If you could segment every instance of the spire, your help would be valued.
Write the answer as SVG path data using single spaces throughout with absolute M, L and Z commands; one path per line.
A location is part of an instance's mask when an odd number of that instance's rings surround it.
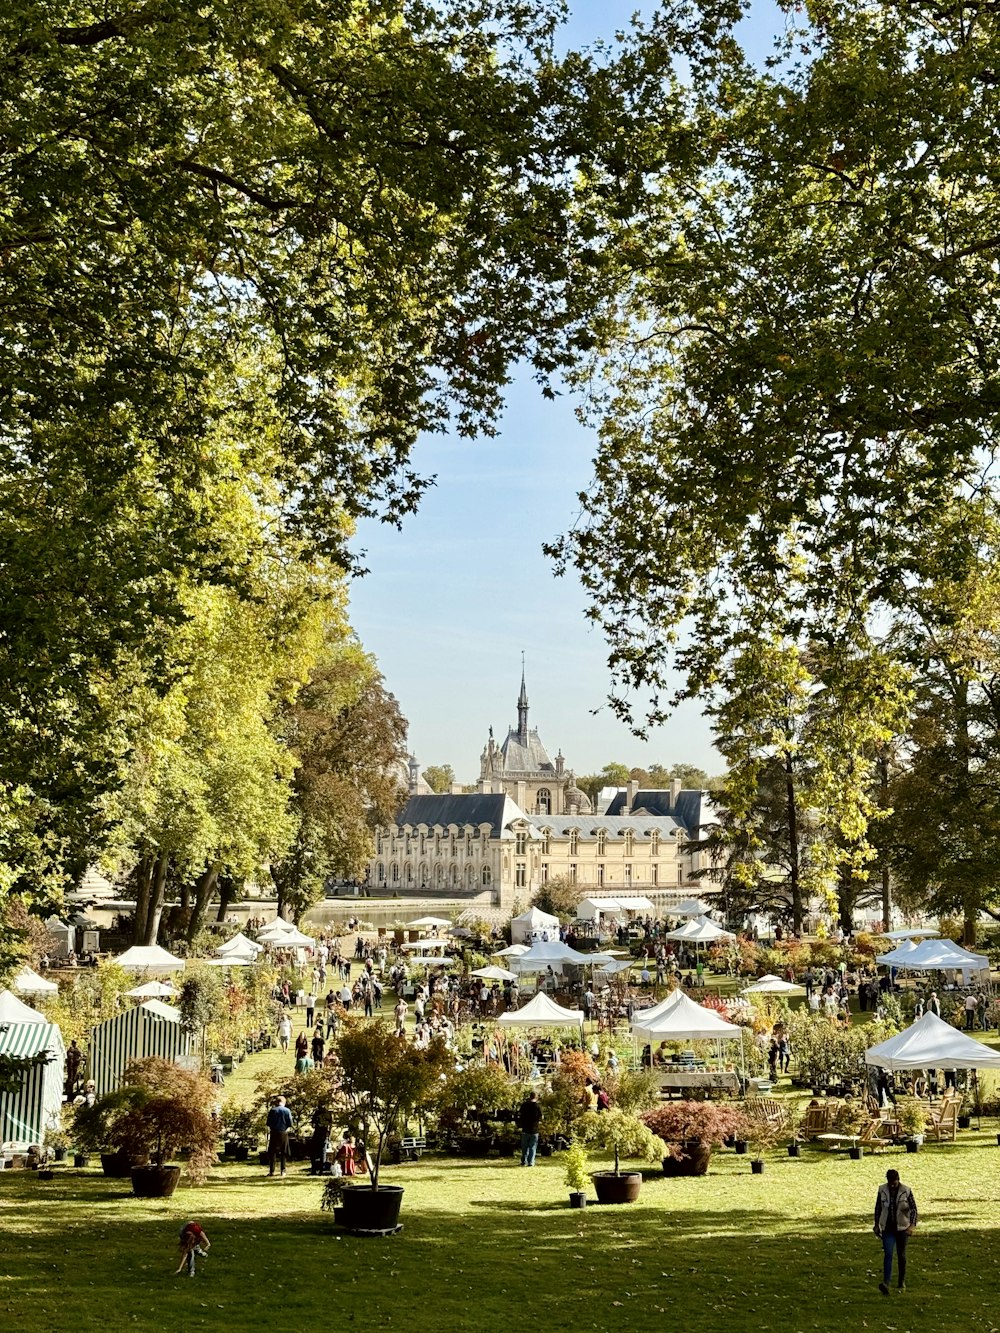
M 526 689 L 525 674 L 524 653 L 522 650 L 522 674 L 520 692 L 517 706 L 518 718 L 518 739 L 521 745 L 526 745 L 528 737 L 528 699 Z

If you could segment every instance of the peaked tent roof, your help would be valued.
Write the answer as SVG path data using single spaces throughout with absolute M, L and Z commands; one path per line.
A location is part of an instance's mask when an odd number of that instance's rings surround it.
M 548 967 L 560 968 L 563 963 L 584 964 L 590 962 L 590 956 L 578 952 L 563 942 L 556 940 L 537 941 L 524 953 L 511 958 L 511 966 L 519 972 L 527 972 L 533 970 L 544 970 Z
M 501 1026 L 582 1026 L 584 1019 L 582 1011 L 565 1009 L 558 1005 L 543 993 L 539 993 L 521 1009 L 504 1013 L 498 1021 Z
M 7 1023 L 47 1023 L 45 1017 L 35 1009 L 25 1004 L 9 990 L 0 991 L 0 1022 Z
M 117 965 L 127 969 L 176 970 L 185 968 L 185 960 L 174 956 L 158 945 L 132 946 L 123 954 L 113 960 Z
M 158 998 L 168 996 L 175 996 L 179 993 L 171 984 L 153 980 L 135 987 L 125 992 L 127 996 L 135 998 Z
M 885 932 L 881 938 L 892 940 L 913 940 L 940 936 L 940 930 L 929 928 L 918 927 L 911 929 L 902 929 Z
M 702 916 L 690 920 L 682 927 L 665 935 L 665 939 L 674 939 L 697 943 L 710 942 L 723 938 L 734 938 L 733 932 L 727 931 L 706 917 Z
M 1000 1068 L 1000 1052 L 956 1029 L 929 1010 L 905 1030 L 869 1049 L 865 1057 L 867 1063 L 887 1070 L 981 1068 Z
M 240 932 L 218 947 L 215 952 L 219 955 L 223 955 L 232 953 L 240 955 L 260 953 L 263 947 Z
M 159 1017 L 172 1022 L 181 1023 L 181 1016 L 178 1010 L 158 999 L 153 998 L 146 1001 L 139 1007 Z
M 718 1038 L 733 1039 L 741 1037 L 742 1029 L 738 1026 L 728 1022 L 715 1011 L 704 1007 L 691 1000 L 682 990 L 672 993 L 678 997 L 671 1007 L 657 1017 L 651 1018 L 649 1014 L 636 1016 L 633 1022 L 633 1031 L 637 1037 L 649 1039 L 681 1039 L 692 1040 Z
M 522 944 L 512 944 L 501 950 L 496 951 L 492 956 L 497 957 L 509 957 L 514 958 L 522 956 L 529 951 L 530 946 Z
M 902 946 L 891 954 L 880 955 L 878 963 L 885 965 L 887 959 L 902 958 L 900 964 L 891 961 L 889 965 L 897 965 L 913 970 L 940 970 L 957 969 L 980 970 L 989 968 L 989 958 L 969 951 L 949 940 L 927 939 L 910 950 L 903 952 Z
M 14 978 L 12 984 L 13 989 L 23 994 L 51 994 L 58 991 L 57 984 L 44 978 L 29 967 L 25 966 Z
M 406 923 L 406 928 L 410 929 L 441 928 L 451 927 L 452 922 L 448 919 L 432 916 L 425 916 Z
M 523 913 L 513 918 L 511 924 L 522 923 L 534 927 L 559 927 L 559 920 L 557 916 L 547 913 L 536 907 L 532 907 Z

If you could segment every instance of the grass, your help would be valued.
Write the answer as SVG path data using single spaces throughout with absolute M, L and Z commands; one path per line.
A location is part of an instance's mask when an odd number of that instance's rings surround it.
M 268 1180 L 259 1166 L 221 1165 L 203 1188 L 180 1188 L 172 1200 L 151 1202 L 133 1199 L 126 1183 L 68 1169 L 48 1183 L 25 1171 L 0 1176 L 0 1324 L 27 1333 L 103 1333 L 109 1327 L 170 1333 L 202 1328 L 401 1328 L 413 1333 L 520 1326 L 562 1330 L 648 1330 L 666 1317 L 704 1333 L 778 1329 L 785 1333 L 866 1328 L 990 1330 L 997 1326 L 992 1256 L 1000 1237 L 1000 1152 L 991 1126 L 953 1146 L 934 1146 L 915 1156 L 896 1151 L 857 1162 L 807 1149 L 799 1161 L 773 1153 L 762 1177 L 751 1176 L 748 1157 L 716 1152 L 707 1178 L 671 1181 L 649 1170 L 636 1206 L 569 1210 L 561 1159 L 544 1160 L 531 1172 L 510 1161 L 467 1162 L 430 1158 L 386 1171 L 386 1180 L 405 1185 L 402 1235 L 377 1241 L 338 1237 L 327 1214 L 317 1211 L 321 1184 L 296 1163 L 287 1179 Z M 875 1189 L 891 1163 L 916 1192 L 923 1220 L 911 1247 L 909 1291 L 886 1302 L 877 1291 L 881 1250 L 870 1229 Z M 191 1217 L 203 1222 L 214 1246 L 196 1281 L 174 1276 L 177 1231 Z

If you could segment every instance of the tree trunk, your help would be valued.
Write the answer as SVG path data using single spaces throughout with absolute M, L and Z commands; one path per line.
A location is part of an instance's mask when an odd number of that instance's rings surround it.
M 958 761 L 960 778 L 957 786 L 961 803 L 968 808 L 970 791 L 972 786 L 971 767 L 972 745 L 969 717 L 968 685 L 963 681 L 956 687 L 955 698 Z M 979 902 L 963 894 L 963 945 L 972 948 L 976 942 L 976 930 Z
M 880 861 L 881 895 L 882 928 L 887 932 L 891 927 L 891 882 L 888 849 L 883 845 Z M 879 779 L 879 806 L 885 812 L 889 809 L 889 771 L 887 755 L 882 751 L 877 760 Z
M 801 886 L 799 842 L 797 822 L 797 805 L 795 788 L 793 759 L 790 752 L 786 752 L 784 761 L 789 845 L 789 882 L 793 932 L 797 935 L 801 935 L 804 917 Z
M 169 853 L 161 852 L 156 861 L 151 884 L 147 916 L 142 941 L 144 945 L 156 945 L 164 906 L 166 880 L 169 863 Z
M 187 930 L 187 940 L 192 942 L 201 926 L 202 921 L 213 891 L 218 880 L 221 868 L 220 863 L 212 863 L 196 881 L 194 901 Z
M 134 918 L 133 939 L 134 944 L 142 944 L 144 940 L 146 924 L 148 918 L 150 891 L 154 864 L 152 858 L 146 857 L 140 861 L 136 871 L 136 906 Z
M 225 922 L 229 906 L 235 894 L 235 888 L 232 877 L 228 875 L 220 878 L 219 889 L 219 906 L 216 919 L 219 923 Z

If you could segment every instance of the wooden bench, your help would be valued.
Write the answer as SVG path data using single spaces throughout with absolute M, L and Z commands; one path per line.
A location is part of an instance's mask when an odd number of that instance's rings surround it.
M 426 1139 L 417 1137 L 408 1136 L 401 1138 L 400 1147 L 401 1160 L 418 1160 L 426 1148 Z
M 749 1119 L 758 1123 L 763 1123 L 778 1129 L 783 1129 L 788 1120 L 788 1111 L 785 1105 L 776 1099 L 764 1098 L 748 1098 L 744 1104 L 744 1110 Z

